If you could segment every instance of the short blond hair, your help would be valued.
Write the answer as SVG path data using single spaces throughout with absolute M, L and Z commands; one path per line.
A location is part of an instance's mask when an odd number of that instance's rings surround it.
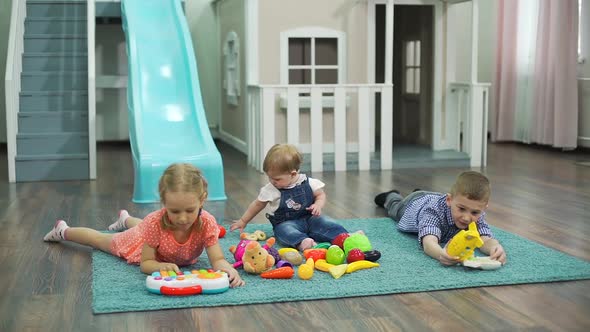
M 286 173 L 299 170 L 302 162 L 302 158 L 301 154 L 296 147 L 290 144 L 275 144 L 266 154 L 263 164 L 263 170 L 265 173 L 272 171 L 282 173 Z
M 466 171 L 459 174 L 451 189 L 451 196 L 461 195 L 471 200 L 484 202 L 488 203 L 491 193 L 491 186 L 487 177 L 480 173 L 475 171 Z
M 169 192 L 177 192 L 194 193 L 201 199 L 206 198 L 208 185 L 201 171 L 193 165 L 188 163 L 174 163 L 167 167 L 163 173 L 159 181 L 159 190 L 160 200 L 162 204 L 165 204 L 165 195 Z M 161 223 L 162 228 L 167 229 L 173 228 L 173 226 L 168 219 L 167 214 L 164 214 Z M 195 227 L 196 230 L 200 230 L 201 226 L 200 218 L 199 218 L 197 227 Z

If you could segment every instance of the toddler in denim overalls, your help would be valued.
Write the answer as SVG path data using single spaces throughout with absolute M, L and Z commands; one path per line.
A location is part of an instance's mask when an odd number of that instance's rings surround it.
M 300 153 L 294 146 L 287 144 L 277 144 L 270 149 L 265 158 L 263 168 L 269 179 L 269 183 L 262 188 L 256 200 L 252 202 L 242 217 L 231 225 L 230 230 L 238 229 L 242 231 L 251 220 L 268 205 L 269 209 L 266 215 L 273 227 L 274 235 L 281 244 L 303 250 L 313 247 L 319 242 L 331 242 L 337 235 L 349 232 L 343 227 L 326 216 L 320 215 L 326 201 L 326 196 L 323 190 L 324 183 L 318 179 L 310 178 L 298 172 L 302 159 Z

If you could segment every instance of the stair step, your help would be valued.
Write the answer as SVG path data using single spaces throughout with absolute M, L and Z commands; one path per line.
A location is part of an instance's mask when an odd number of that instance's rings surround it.
M 87 111 L 88 107 L 88 90 L 75 90 L 73 91 L 22 91 L 20 94 L 20 112 L 35 111 L 71 110 L 80 110 Z
M 85 18 L 87 15 L 87 11 L 86 0 L 55 1 L 27 0 L 26 7 L 27 17 L 66 17 Z
M 57 52 L 51 53 L 44 53 L 31 52 L 23 54 L 23 72 L 44 71 L 80 71 L 78 70 L 86 71 L 88 67 L 88 62 L 87 53 L 61 53 Z
M 74 71 L 70 72 L 25 72 L 21 73 L 21 85 L 23 90 L 30 91 L 51 91 L 74 90 L 85 90 L 88 86 L 87 72 L 83 71 Z
M 15 156 L 15 160 L 20 161 L 32 161 L 53 160 L 60 160 L 83 159 L 88 159 L 88 154 L 38 154 L 36 155 L 19 155 Z
M 17 155 L 15 159 L 16 179 L 17 182 L 32 181 L 53 181 L 76 180 L 84 180 L 89 179 L 89 163 L 88 154 L 49 154 L 47 155 L 37 155 L 33 156 L 27 155 Z
M 44 133 L 67 132 L 87 132 L 88 128 L 88 115 L 85 113 L 74 111 L 46 111 L 44 112 L 19 112 L 18 117 L 18 132 L 23 134 L 28 133 Z
M 46 52 L 79 53 L 87 52 L 87 39 L 86 35 L 70 34 L 33 34 L 24 36 L 24 53 L 33 52 Z
M 65 133 L 17 133 L 17 155 L 34 155 L 57 154 L 87 154 L 89 150 L 88 141 L 88 132 L 73 132 Z
M 25 28 L 25 35 L 44 34 L 86 35 L 87 31 L 87 22 L 86 18 L 82 18 L 48 17 L 27 17 L 24 22 Z

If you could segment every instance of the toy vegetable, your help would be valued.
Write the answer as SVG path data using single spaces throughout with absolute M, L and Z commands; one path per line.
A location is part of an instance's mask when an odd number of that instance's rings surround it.
M 288 279 L 292 278 L 294 274 L 294 270 L 292 267 L 288 266 L 284 266 L 279 268 L 264 272 L 259 275 L 263 278 L 270 279 Z

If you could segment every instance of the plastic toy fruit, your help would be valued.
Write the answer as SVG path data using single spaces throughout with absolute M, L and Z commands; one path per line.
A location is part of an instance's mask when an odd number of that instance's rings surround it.
M 325 259 L 327 263 L 335 265 L 338 265 L 343 263 L 345 259 L 344 251 L 337 245 L 331 245 L 328 249 L 326 254 L 326 258 Z
M 361 261 L 356 261 L 352 263 L 347 265 L 346 272 L 347 273 L 351 273 L 359 270 L 366 269 L 367 269 L 380 266 L 380 264 L 373 262 L 372 262 L 365 260 L 359 260 Z
M 293 265 L 299 265 L 303 262 L 303 258 L 299 252 L 297 251 L 288 251 L 280 255 L 281 260 L 287 261 Z
M 326 257 L 326 255 L 327 249 L 307 249 L 305 250 L 304 251 L 304 255 L 305 259 L 312 258 L 313 258 L 314 261 L 317 261 L 319 259 L 325 259 Z
M 347 262 L 350 263 L 361 260 L 365 260 L 365 254 L 361 250 L 357 248 L 352 248 L 348 253 L 347 258 Z
M 379 251 L 375 250 L 369 250 L 371 251 L 366 251 L 364 252 L 365 258 L 363 259 L 374 262 L 380 259 L 381 255 L 381 254 Z
M 315 268 L 315 269 L 326 272 L 329 272 L 330 268 L 331 268 L 337 265 L 335 265 L 327 263 L 325 260 L 321 259 L 320 259 L 316 261 L 314 266 Z
M 313 245 L 313 249 L 328 249 L 330 247 L 331 243 L 327 242 L 322 242 L 320 243 L 319 243 L 314 246 Z
M 336 245 L 340 247 L 342 249 L 344 249 L 344 241 L 351 235 L 348 233 L 342 233 L 338 235 L 332 240 L 332 245 Z
M 300 252 L 297 249 L 293 248 L 286 247 L 284 248 L 280 248 L 278 251 L 279 255 L 281 256 L 288 252 Z
M 344 273 L 345 275 L 348 265 L 349 264 L 340 264 L 342 265 L 337 265 L 333 267 L 329 268 L 329 272 L 332 276 L 332 277 L 336 279 L 340 278 Z
M 218 224 L 219 232 L 218 238 L 222 238 L 224 237 L 226 233 L 226 229 L 223 226 L 219 225 Z
M 293 264 L 285 260 L 280 260 L 276 262 L 275 266 L 278 268 L 283 267 L 288 267 L 286 266 L 293 268 Z
M 372 248 L 367 236 L 363 234 L 357 233 L 350 235 L 349 237 L 345 239 L 343 248 L 346 255 L 348 255 L 348 252 L 352 249 L 357 248 L 364 252 L 364 251 L 368 251 L 372 250 Z
M 313 275 L 314 269 L 314 261 L 312 257 L 311 257 L 307 259 L 306 263 L 300 265 L 297 272 L 300 279 L 307 280 L 311 279 Z

